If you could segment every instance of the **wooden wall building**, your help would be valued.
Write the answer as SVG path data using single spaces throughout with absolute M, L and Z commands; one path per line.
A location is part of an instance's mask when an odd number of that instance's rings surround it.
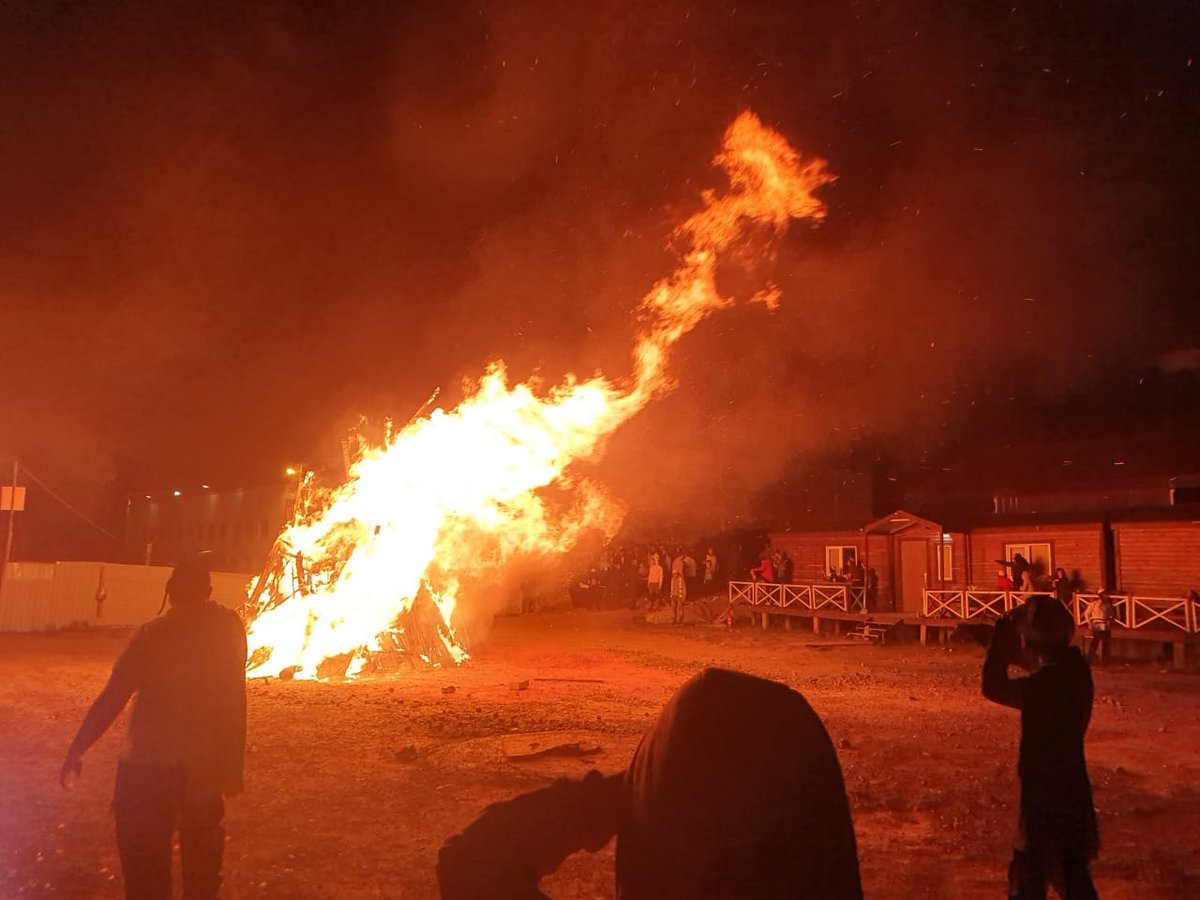
M 786 550 L 794 560 L 794 583 L 827 582 L 829 569 L 838 570 L 847 552 L 875 572 L 877 588 L 872 609 L 916 613 L 921 611 L 924 590 L 996 589 L 1000 560 L 1011 560 L 1018 551 L 1030 561 L 1040 588 L 1048 589 L 1056 567 L 1064 568 L 1080 591 L 1093 592 L 1101 588 L 1146 596 L 1183 597 L 1200 590 L 1200 515 L 1170 509 L 1110 516 L 1084 513 L 1054 521 L 1043 517 L 1022 517 L 950 526 L 902 510 L 860 526 L 769 533 L 770 550 Z
M 1055 569 L 1061 567 L 1074 579 L 1077 587 L 1095 590 L 1105 585 L 1105 526 L 1099 521 L 1050 523 L 1016 521 L 1006 524 L 970 528 L 966 535 L 969 545 L 969 569 L 965 587 L 994 588 L 997 584 L 999 560 L 1011 560 L 1018 551 L 1031 563 L 1035 581 L 1044 581 L 1053 577 Z
M 1192 591 L 1200 591 L 1200 513 L 1175 519 L 1155 518 L 1111 522 L 1115 587 L 1124 592 L 1167 597 L 1186 596 Z

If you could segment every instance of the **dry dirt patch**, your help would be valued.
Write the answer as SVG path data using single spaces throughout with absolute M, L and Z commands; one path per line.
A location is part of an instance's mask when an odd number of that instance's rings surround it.
M 978 692 L 979 648 L 829 646 L 801 633 L 637 626 L 627 613 L 560 613 L 501 619 L 468 666 L 339 684 L 259 681 L 251 683 L 247 794 L 229 802 L 226 897 L 435 898 L 433 867 L 439 845 L 490 803 L 561 777 L 623 768 L 647 724 L 678 684 L 705 665 L 725 665 L 786 681 L 805 693 L 838 744 L 855 817 L 867 897 L 886 900 L 919 897 L 1000 897 L 1015 815 L 1016 714 L 983 702 Z M 91 698 L 99 690 L 126 635 L 93 632 L 0 637 L 0 863 L 0 896 L 118 897 L 119 871 L 107 810 L 120 735 L 109 735 L 88 755 L 79 791 L 65 794 L 55 782 L 62 755 Z M 1094 873 L 1105 899 L 1200 897 L 1200 859 L 1194 849 L 1200 830 L 1200 680 L 1143 667 L 1100 672 L 1088 751 L 1105 845 Z M 612 846 L 596 855 L 578 855 L 544 885 L 556 899 L 612 896 Z M 518 761 L 509 757 L 572 742 L 601 750 L 591 757 L 547 756 Z

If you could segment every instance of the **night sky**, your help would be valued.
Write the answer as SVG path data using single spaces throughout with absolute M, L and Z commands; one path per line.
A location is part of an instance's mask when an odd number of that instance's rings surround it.
M 633 307 L 672 263 L 667 234 L 722 177 L 710 164 L 725 125 L 750 108 L 804 152 L 825 157 L 841 179 L 824 191 L 828 221 L 792 230 L 776 267 L 784 302 L 774 314 L 757 305 L 715 316 L 681 345 L 673 372 L 681 384 L 612 442 L 605 477 L 626 500 L 682 504 L 766 485 L 801 454 L 875 443 L 902 457 L 973 431 L 995 414 L 1135 383 L 1161 359 L 1193 381 L 1197 365 L 1200 19 L 1193 2 L 1044 2 L 614 3 L 421 3 L 101 4 L 0 3 L 0 304 L 0 458 L 17 454 L 87 510 L 118 492 L 252 483 L 275 477 L 287 462 L 336 459 L 337 441 L 359 416 L 407 418 L 437 386 L 450 403 L 490 359 L 504 357 L 515 376 L 627 372 Z

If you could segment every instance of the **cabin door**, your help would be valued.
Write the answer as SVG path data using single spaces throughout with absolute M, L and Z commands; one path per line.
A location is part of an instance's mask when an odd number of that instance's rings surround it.
M 916 614 L 923 611 L 923 594 L 927 584 L 928 576 L 927 569 L 928 563 L 927 542 L 923 540 L 901 540 L 900 545 L 900 599 L 898 610 Z

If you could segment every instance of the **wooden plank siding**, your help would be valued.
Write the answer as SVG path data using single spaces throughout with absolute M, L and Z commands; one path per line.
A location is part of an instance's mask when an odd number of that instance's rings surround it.
M 1044 574 L 1053 577 L 1053 568 L 1062 567 L 1071 575 L 1077 573 L 1085 589 L 1094 590 L 1103 586 L 1104 560 L 1104 539 L 1102 524 L 1098 523 L 1052 525 L 1020 525 L 976 528 L 969 533 L 971 570 L 968 583 L 984 589 L 995 588 L 998 566 L 995 560 L 1005 558 L 1005 545 L 1025 543 L 1049 543 L 1051 550 L 1051 571 Z
M 893 564 L 891 543 L 888 536 L 880 534 L 865 535 L 866 555 L 864 565 L 876 572 L 877 586 L 871 607 L 875 610 L 892 610 L 896 608 L 896 593 L 892 578 L 897 566 Z
M 1188 596 L 1190 590 L 1200 590 L 1200 523 L 1188 521 L 1173 522 L 1120 522 L 1113 525 L 1118 589 L 1123 592 L 1156 596 Z

